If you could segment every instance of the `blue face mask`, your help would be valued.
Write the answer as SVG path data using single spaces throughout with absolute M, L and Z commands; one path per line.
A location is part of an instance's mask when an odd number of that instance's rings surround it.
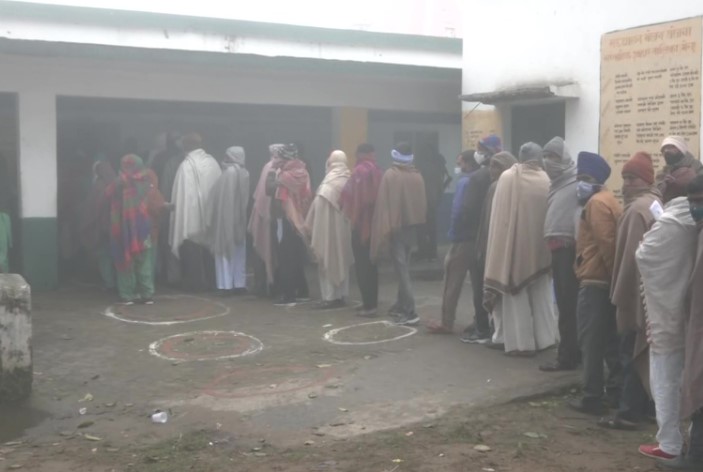
M 576 191 L 577 193 L 577 197 L 580 202 L 585 202 L 589 199 L 596 193 L 600 190 L 600 185 L 586 182 L 582 181 L 577 181 L 577 187 Z
M 696 206 L 692 204 L 691 206 L 690 204 L 690 212 L 692 217 L 695 222 L 699 222 L 703 221 L 703 206 Z

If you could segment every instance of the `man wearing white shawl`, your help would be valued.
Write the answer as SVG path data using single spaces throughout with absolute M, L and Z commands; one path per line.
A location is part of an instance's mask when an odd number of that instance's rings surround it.
M 686 186 L 695 176 L 695 171 L 688 169 L 678 179 L 675 171 L 668 190 L 673 199 L 666 203 L 663 213 L 646 234 L 636 253 L 637 264 L 640 272 L 648 332 L 650 387 L 655 404 L 658 427 L 657 444 L 640 445 L 640 453 L 655 458 L 672 459 L 682 453 L 683 444 L 680 420 L 680 397 L 685 351 L 685 321 L 688 308 L 687 295 L 694 262 L 692 255 L 695 251 L 697 236 L 696 225 L 691 215 L 688 200 L 684 195 Z
M 169 242 L 174 255 L 180 259 L 182 268 L 184 287 L 196 290 L 209 290 L 214 273 L 212 257 L 207 246 L 207 205 L 210 194 L 221 174 L 221 169 L 216 160 L 202 149 L 202 139 L 198 134 L 192 133 L 182 137 L 182 146 L 187 155 L 177 171 L 172 193 L 172 203 L 176 206 L 170 222 Z
M 310 238 L 311 247 L 318 264 L 318 268 L 322 298 L 321 309 L 329 309 L 343 306 L 349 293 L 349 273 L 353 258 L 350 223 L 340 208 L 340 197 L 343 189 L 350 176 L 350 172 L 347 162 L 347 155 L 342 151 L 337 150 L 332 152 L 326 163 L 326 176 L 320 185 L 305 222 L 306 231 Z
M 249 173 L 245 167 L 245 150 L 237 145 L 227 149 L 225 158 L 222 163 L 223 171 L 212 191 L 208 208 L 209 234 L 212 252 L 215 258 L 216 282 L 218 290 L 228 291 L 233 290 L 238 293 L 246 291 L 246 245 L 247 211 L 249 199 Z

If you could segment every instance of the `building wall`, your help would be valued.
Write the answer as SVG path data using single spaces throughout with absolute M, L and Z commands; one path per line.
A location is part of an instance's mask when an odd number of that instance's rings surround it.
M 464 12 L 464 40 L 463 93 L 481 93 L 528 85 L 552 84 L 562 82 L 577 82 L 580 88 L 580 99 L 566 102 L 566 138 L 573 150 L 597 150 L 599 130 L 600 70 L 600 37 L 606 32 L 685 18 L 703 14 L 703 2 L 687 0 L 642 0 L 635 2 L 624 0 L 591 0 L 587 1 L 535 0 L 528 2 L 517 2 L 510 0 L 497 0 L 481 3 L 481 18 L 500 18 L 500 24 L 497 28 L 494 22 L 476 21 L 476 9 Z

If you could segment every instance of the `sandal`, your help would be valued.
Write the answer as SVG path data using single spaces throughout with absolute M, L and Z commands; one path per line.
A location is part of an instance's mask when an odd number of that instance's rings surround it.
M 606 417 L 601 418 L 597 423 L 600 426 L 608 429 L 626 431 L 633 431 L 639 429 L 639 426 L 635 423 L 623 419 L 616 416 L 610 418 Z
M 435 323 L 431 323 L 426 326 L 427 333 L 429 334 L 446 335 L 453 334 L 453 330 L 450 329 L 440 324 Z

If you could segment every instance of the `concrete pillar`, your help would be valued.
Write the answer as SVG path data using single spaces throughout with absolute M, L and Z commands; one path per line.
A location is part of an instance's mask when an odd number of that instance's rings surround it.
M 31 343 L 32 335 L 31 312 L 31 288 L 21 276 L 16 274 L 0 275 L 0 402 L 16 401 L 28 397 L 31 392 L 33 374 L 32 351 Z
M 335 108 L 333 115 L 334 143 L 335 147 L 344 151 L 348 156 L 350 168 L 355 165 L 355 157 L 356 149 L 358 145 L 367 141 L 368 137 L 368 110 L 364 108 L 350 108 Z
M 36 290 L 47 290 L 56 288 L 58 281 L 57 192 L 57 136 L 56 97 L 54 93 L 41 90 L 33 90 L 19 93 L 18 102 L 19 128 L 19 163 L 21 202 L 20 206 L 21 220 L 20 224 L 21 244 L 21 273 Z

